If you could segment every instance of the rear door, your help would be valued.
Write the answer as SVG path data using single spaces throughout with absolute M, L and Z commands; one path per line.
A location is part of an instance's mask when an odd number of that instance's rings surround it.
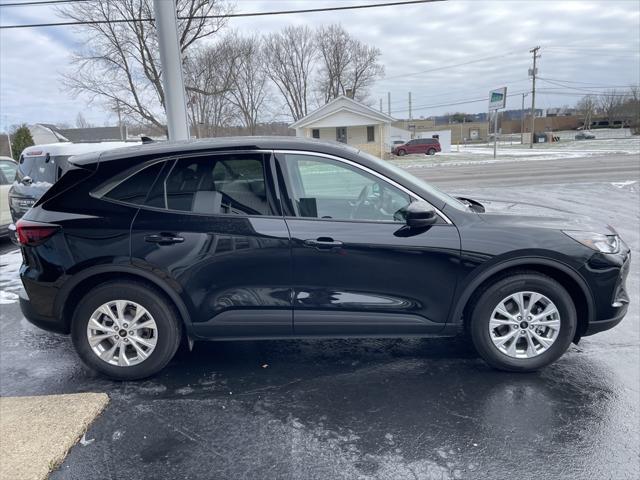
M 285 336 L 292 333 L 291 278 L 291 260 L 289 235 L 274 188 L 270 167 L 271 154 L 262 152 L 242 153 L 229 152 L 185 157 L 172 160 L 155 183 L 132 225 L 132 263 L 161 276 L 179 291 L 191 312 L 193 333 L 201 337 Z
M 294 300 L 294 331 L 296 335 L 397 335 L 438 333 L 445 325 L 457 278 L 460 249 L 459 235 L 455 226 L 442 219 L 436 225 L 417 231 L 408 231 L 399 210 L 418 198 L 381 177 L 343 160 L 311 153 L 281 153 L 276 154 L 283 178 L 283 208 L 292 239 Z

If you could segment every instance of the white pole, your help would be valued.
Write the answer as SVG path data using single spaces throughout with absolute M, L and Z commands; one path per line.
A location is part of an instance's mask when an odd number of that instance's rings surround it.
M 176 0 L 154 0 L 154 7 L 162 70 L 165 105 L 167 120 L 168 136 L 169 140 L 185 140 L 190 138 L 189 132 L 187 112 L 181 56 L 178 40 L 176 9 Z
M 494 141 L 493 158 L 495 159 L 497 155 L 497 142 L 498 122 L 498 112 L 496 109 L 494 112 Z

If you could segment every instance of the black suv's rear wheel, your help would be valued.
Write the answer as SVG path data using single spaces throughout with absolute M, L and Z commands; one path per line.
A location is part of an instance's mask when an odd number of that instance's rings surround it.
M 174 355 L 180 342 L 181 330 L 172 306 L 167 303 L 164 298 L 153 289 L 141 283 L 116 281 L 99 285 L 84 296 L 76 310 L 72 322 L 72 339 L 77 352 L 86 365 L 113 379 L 128 380 L 144 378 L 152 375 L 164 368 Z
M 521 273 L 504 278 L 491 285 L 481 293 L 472 312 L 470 331 L 473 342 L 480 356 L 490 365 L 501 370 L 526 372 L 533 371 L 548 365 L 558 359 L 569 347 L 574 336 L 577 322 L 575 307 L 571 297 L 561 284 L 549 277 L 535 273 Z

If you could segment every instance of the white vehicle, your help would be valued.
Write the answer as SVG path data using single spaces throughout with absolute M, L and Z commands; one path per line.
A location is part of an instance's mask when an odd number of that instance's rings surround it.
M 14 222 L 23 216 L 35 203 L 59 178 L 66 168 L 67 161 L 71 156 L 133 146 L 140 142 L 111 142 L 79 143 L 61 142 L 56 143 L 32 146 L 25 149 L 20 156 L 16 175 L 9 193 L 9 205 L 12 218 Z
M 8 227 L 12 221 L 9 205 L 9 199 L 8 194 L 16 175 L 18 164 L 11 157 L 0 156 L 0 236 L 6 236 L 9 232 Z

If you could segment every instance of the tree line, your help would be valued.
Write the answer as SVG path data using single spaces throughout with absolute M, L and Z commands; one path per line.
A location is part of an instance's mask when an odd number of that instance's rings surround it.
M 599 94 L 590 94 L 586 95 L 579 100 L 576 106 L 578 113 L 584 120 L 584 126 L 588 128 L 596 116 L 607 119 L 612 125 L 614 121 L 623 120 L 628 122 L 629 126 L 635 130 L 640 129 L 640 86 L 634 85 L 625 90 L 615 89 L 611 89 Z
M 380 61 L 381 51 L 352 37 L 339 23 L 312 29 L 306 26 L 287 26 L 279 31 L 264 35 L 245 35 L 226 30 L 228 17 L 234 7 L 225 0 L 177 0 L 180 51 L 183 57 L 183 69 L 190 121 L 198 136 L 215 136 L 218 129 L 239 123 L 253 134 L 257 124 L 287 117 L 297 120 L 337 96 L 348 94 L 359 101 L 369 101 L 369 87 L 385 73 Z M 153 18 L 152 0 L 104 0 L 99 2 L 83 2 L 66 4 L 58 8 L 58 13 L 66 19 L 85 22 L 99 20 L 108 22 L 86 24 L 81 27 L 86 34 L 86 43 L 74 53 L 73 68 L 64 78 L 65 84 L 72 93 L 100 101 L 130 123 L 147 124 L 160 128 L 165 126 L 165 97 L 156 31 L 154 22 L 137 21 L 117 22 L 113 20 Z

